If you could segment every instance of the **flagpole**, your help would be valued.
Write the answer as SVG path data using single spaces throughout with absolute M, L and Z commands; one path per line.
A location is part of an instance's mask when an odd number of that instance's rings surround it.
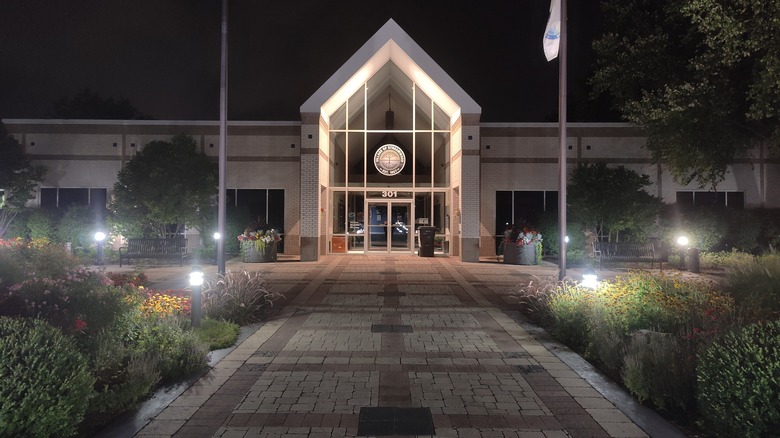
M 228 236 L 225 235 L 226 211 L 226 158 L 227 136 L 227 52 L 228 22 L 227 18 L 228 8 L 228 0 L 222 0 L 221 39 L 221 60 L 220 95 L 220 128 L 219 147 L 218 170 L 218 211 L 217 226 L 220 237 L 216 240 L 217 252 L 217 263 L 218 273 L 223 274 L 226 272 L 225 263 L 225 241 Z
M 559 277 L 559 281 L 566 277 L 566 261 L 567 207 L 566 196 L 567 180 L 567 132 L 566 127 L 567 111 L 567 0 L 560 0 L 560 15 L 559 70 L 559 207 Z

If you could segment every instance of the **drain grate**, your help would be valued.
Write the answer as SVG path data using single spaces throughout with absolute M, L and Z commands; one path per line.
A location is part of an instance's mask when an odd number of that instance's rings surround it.
M 545 369 L 540 365 L 517 365 L 516 364 L 515 369 L 522 374 L 528 374 L 541 373 L 545 371 Z
M 414 331 L 411 325 L 400 325 L 378 324 L 372 324 L 371 329 L 371 333 L 410 333 Z
M 435 429 L 431 413 L 430 408 L 410 408 L 388 407 L 364 407 L 360 409 L 358 424 L 358 436 L 425 435 L 435 435 Z

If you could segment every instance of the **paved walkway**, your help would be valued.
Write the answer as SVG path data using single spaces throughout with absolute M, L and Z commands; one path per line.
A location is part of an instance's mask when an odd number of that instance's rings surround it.
M 512 311 L 507 294 L 519 284 L 528 282 L 533 274 L 556 276 L 555 267 L 524 268 L 493 263 L 464 264 L 447 257 L 421 258 L 414 256 L 329 256 L 317 263 L 229 264 L 228 270 L 262 270 L 273 288 L 286 296 L 284 304 L 277 314 L 253 332 L 203 376 L 167 404 L 145 418 L 137 437 L 312 437 L 381 436 L 494 437 L 612 437 L 681 436 L 679 432 L 653 413 L 645 410 L 564 347 L 538 338 L 536 330 Z M 188 267 L 145 270 L 155 284 L 177 287 Z

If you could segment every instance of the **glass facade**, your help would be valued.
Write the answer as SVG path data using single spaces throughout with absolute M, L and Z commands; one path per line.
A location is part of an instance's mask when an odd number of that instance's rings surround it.
M 449 212 L 450 156 L 450 117 L 392 62 L 388 62 L 329 117 L 329 196 L 328 235 L 331 252 L 414 252 L 418 244 L 418 226 L 436 226 L 437 251 L 447 252 L 450 235 Z

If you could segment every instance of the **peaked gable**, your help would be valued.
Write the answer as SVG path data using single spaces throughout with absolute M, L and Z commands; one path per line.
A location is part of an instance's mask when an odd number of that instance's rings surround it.
M 301 113 L 322 113 L 326 116 L 332 113 L 361 86 L 389 61 L 393 62 L 427 94 L 433 98 L 451 118 L 452 123 L 462 114 L 481 114 L 481 107 L 391 18 L 300 107 Z

